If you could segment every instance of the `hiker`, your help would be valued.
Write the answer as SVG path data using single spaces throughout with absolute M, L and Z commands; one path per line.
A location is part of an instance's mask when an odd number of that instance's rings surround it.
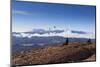
M 68 41 L 69 42 L 67 37 L 66 40 L 66 45 L 68 45 Z
M 89 44 L 87 45 L 92 44 L 91 39 L 88 39 L 87 44 Z
M 62 44 L 64 45 L 68 45 L 68 41 L 69 42 L 67 37 L 65 43 Z

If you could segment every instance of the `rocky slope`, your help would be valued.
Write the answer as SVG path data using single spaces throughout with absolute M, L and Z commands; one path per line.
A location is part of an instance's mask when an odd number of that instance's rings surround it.
M 67 63 L 72 62 L 79 62 L 84 60 L 88 58 L 94 54 L 95 54 L 95 50 L 96 50 L 95 44 L 90 44 L 90 45 L 78 43 L 70 43 L 69 45 L 63 44 L 65 45 L 53 46 L 47 46 L 49 47 L 42 48 L 35 50 L 25 51 L 25 52 L 23 51 L 19 53 L 18 53 L 12 57 L 12 64 L 15 65 L 26 65 L 35 64 L 33 65 L 42 64 L 46 64 L 59 63 L 63 63 L 67 62 L 65 63 L 69 62 Z M 94 59 L 95 61 L 95 58 Z

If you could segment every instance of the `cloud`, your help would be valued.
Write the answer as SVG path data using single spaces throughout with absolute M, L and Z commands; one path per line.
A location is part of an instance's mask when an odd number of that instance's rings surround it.
M 67 32 L 58 33 L 54 34 L 56 33 L 51 33 L 49 34 L 45 32 L 45 33 L 42 32 L 44 34 L 40 34 L 41 32 L 35 33 L 37 32 L 32 33 L 34 32 L 23 32 L 17 33 L 19 32 L 15 33 L 17 32 L 13 33 L 13 36 L 22 37 L 29 37 L 30 38 L 34 36 L 44 37 L 53 36 L 59 36 L 63 37 L 76 38 L 89 38 L 94 39 L 95 38 L 95 34 L 82 34 L 72 33 L 70 30 L 69 32 L 65 33 Z
M 63 30 L 58 29 L 54 30 L 50 30 L 40 29 L 33 29 L 33 31 L 28 32 L 24 32 L 27 33 L 36 34 L 34 33 L 38 34 L 42 34 L 40 35 L 44 34 L 48 34 L 55 33 L 53 34 L 63 33 L 65 31 Z
M 24 33 L 36 34 L 34 33 L 41 34 L 48 34 L 52 33 L 56 34 L 65 33 L 63 32 L 69 33 L 69 32 L 73 34 L 79 34 L 77 35 L 81 34 L 80 35 L 92 34 L 94 33 L 82 31 L 72 30 L 66 31 L 58 29 L 52 30 L 39 29 L 34 29 L 31 31 L 27 31 Z
M 13 10 L 14 15 L 15 14 L 26 15 L 30 15 L 31 13 L 31 12 L 19 10 Z
M 72 37 L 77 38 L 95 38 L 95 34 L 91 33 L 92 32 L 87 32 L 74 30 L 70 30 L 66 31 L 58 29 L 54 30 L 50 30 L 40 29 L 33 29 L 32 31 L 26 32 L 20 32 L 23 34 L 18 34 L 18 32 L 14 32 L 13 35 L 16 36 L 22 36 L 20 35 L 32 37 L 33 36 L 58 36 L 67 37 L 71 37 L 74 38 Z
M 77 31 L 73 30 L 70 32 L 80 34 L 87 34 L 87 32 L 81 31 Z

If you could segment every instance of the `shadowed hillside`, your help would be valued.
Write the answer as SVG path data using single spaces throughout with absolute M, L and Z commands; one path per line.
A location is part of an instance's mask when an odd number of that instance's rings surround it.
M 70 43 L 67 45 L 61 45 L 63 44 L 56 46 L 49 46 L 35 50 L 34 49 L 29 51 L 21 51 L 21 52 L 16 54 L 12 57 L 12 61 L 13 65 L 25 65 L 33 64 L 35 65 L 40 64 L 44 64 L 59 63 L 63 63 L 67 62 L 65 63 L 71 62 L 75 62 L 86 61 L 88 60 L 84 60 L 89 58 L 93 55 L 95 55 L 95 51 L 96 49 L 95 44 L 92 44 L 88 45 L 84 43 L 84 44 L 76 42 L 72 42 L 74 43 Z M 92 57 L 92 60 L 89 61 L 95 61 L 95 57 Z

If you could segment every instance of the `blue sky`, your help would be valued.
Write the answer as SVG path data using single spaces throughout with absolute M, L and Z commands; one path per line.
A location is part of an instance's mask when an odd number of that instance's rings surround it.
M 68 28 L 74 30 L 84 31 L 89 32 L 93 32 L 94 34 L 95 30 L 95 6 L 86 6 L 76 5 L 72 5 L 56 4 L 50 4 L 44 3 L 28 2 L 15 2 L 15 0 L 12 4 L 12 31 L 15 32 L 20 32 L 31 31 L 33 29 L 37 28 L 41 29 L 40 28 L 44 29 L 53 28 L 55 26 L 59 29 L 64 29 Z

